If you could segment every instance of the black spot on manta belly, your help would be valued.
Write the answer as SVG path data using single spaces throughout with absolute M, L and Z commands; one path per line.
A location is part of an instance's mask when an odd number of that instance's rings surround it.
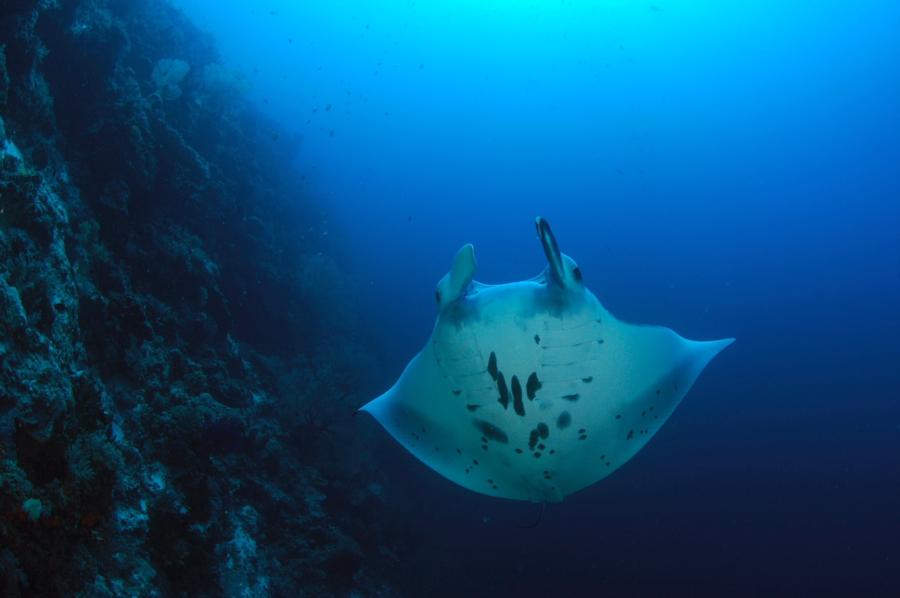
M 534 338 L 534 342 L 539 345 L 541 340 L 539 335 L 535 333 Z
M 524 416 L 525 414 L 524 406 L 522 400 L 522 388 L 517 376 L 513 375 L 511 383 L 513 398 L 514 409 L 517 415 Z
M 479 409 L 480 406 L 476 404 L 467 404 L 466 407 L 468 411 L 473 412 Z
M 535 397 L 537 391 L 542 387 L 542 383 L 538 379 L 536 372 L 532 372 L 529 376 L 526 382 L 526 393 L 529 400 L 533 400 Z
M 571 394 L 563 395 L 561 398 L 565 400 L 573 402 L 578 400 L 580 397 L 579 393 L 575 393 Z
M 455 396 L 459 396 L 460 395 L 462 391 L 460 390 L 452 390 L 452 392 Z
M 534 450 L 534 449 L 538 442 L 539 434 L 536 430 L 532 430 L 529 435 L 529 444 L 528 442 L 529 449 Z
M 507 387 L 503 373 L 499 372 L 496 376 L 499 395 L 500 395 L 498 401 L 505 408 L 503 409 L 508 409 L 509 401 L 509 391 Z
M 488 439 L 505 444 L 508 443 L 508 435 L 500 428 L 489 422 L 479 419 L 472 419 L 474 426 L 483 433 L 482 442 L 486 443 Z
M 589 376 L 581 379 L 583 383 L 588 383 L 592 382 L 593 378 L 593 376 Z
M 549 434 L 549 428 L 545 423 L 541 422 L 537 424 L 536 429 L 540 437 L 544 439 L 548 438 Z
M 498 372 L 497 361 L 495 353 L 491 351 L 489 358 L 488 366 L 487 370 L 490 375 L 492 379 L 497 380 Z
M 634 430 L 632 429 L 630 430 L 629 431 L 627 437 L 628 440 L 632 439 L 634 435 Z
M 557 427 L 560 429 L 564 429 L 568 427 L 571 423 L 571 416 L 568 411 L 564 411 L 557 417 Z

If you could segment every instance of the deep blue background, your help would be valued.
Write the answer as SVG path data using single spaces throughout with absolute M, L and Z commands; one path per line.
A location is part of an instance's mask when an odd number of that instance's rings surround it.
M 387 493 L 410 495 L 421 510 L 410 512 L 409 525 L 430 538 L 417 563 L 408 563 L 408 587 L 464 591 L 557 591 L 593 596 L 599 586 L 618 593 L 675 591 L 900 592 L 900 148 L 900 4 L 893 2 L 680 2 L 311 0 L 302 2 L 181 1 L 183 8 L 218 39 L 225 63 L 243 75 L 248 92 L 289 132 L 304 136 L 297 167 L 310 196 L 331 206 L 330 235 L 341 239 L 366 309 L 362 317 L 382 346 L 385 389 L 427 338 L 434 319 L 433 289 L 460 244 L 474 242 L 484 283 L 529 278 L 545 266 L 531 223 L 538 213 L 550 219 L 563 249 L 579 262 L 591 289 L 620 319 L 668 325 L 689 338 L 737 337 L 737 342 L 713 362 L 667 425 L 634 460 L 603 482 L 548 508 L 538 529 L 518 529 L 537 514 L 534 506 L 490 499 L 455 487 L 391 444 L 376 450 L 394 483 Z

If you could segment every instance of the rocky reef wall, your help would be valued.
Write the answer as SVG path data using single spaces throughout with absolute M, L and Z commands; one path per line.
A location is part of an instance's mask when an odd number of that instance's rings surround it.
M 364 459 L 363 440 L 346 424 L 377 364 L 356 332 L 352 287 L 317 228 L 325 210 L 306 197 L 290 171 L 299 140 L 283 134 L 243 99 L 240 79 L 219 61 L 212 41 L 161 0 L 7 0 L 0 9 L 0 594 L 56 596 L 266 595 L 391 594 L 389 576 L 399 548 L 375 513 L 384 508 L 382 483 Z

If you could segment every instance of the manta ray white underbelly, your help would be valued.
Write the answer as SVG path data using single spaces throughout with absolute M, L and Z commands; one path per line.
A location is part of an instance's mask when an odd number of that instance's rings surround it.
M 497 285 L 474 283 L 475 258 L 471 244 L 460 249 L 450 272 L 439 282 L 436 297 L 440 311 L 430 341 L 411 361 L 393 388 L 361 408 L 375 417 L 399 443 L 435 471 L 473 491 L 504 498 L 535 501 L 556 501 L 605 477 L 630 459 L 661 427 L 711 359 L 734 340 L 690 341 L 663 327 L 633 325 L 616 320 L 583 284 L 580 270 L 573 260 L 560 252 L 547 222 L 539 218 L 536 226 L 550 266 L 533 280 Z

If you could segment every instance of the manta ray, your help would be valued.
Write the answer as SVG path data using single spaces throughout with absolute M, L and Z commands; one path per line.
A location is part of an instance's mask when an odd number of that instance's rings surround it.
M 410 362 L 392 388 L 360 408 L 373 416 L 401 445 L 433 470 L 467 489 L 495 497 L 536 502 L 555 502 L 608 476 L 635 455 L 663 425 L 713 357 L 735 340 L 731 338 L 711 341 L 689 341 L 666 327 L 628 324 L 613 317 L 584 284 L 581 270 L 572 258 L 561 252 L 547 220 L 536 218 L 537 233 L 549 264 L 544 271 L 532 279 L 493 286 L 473 281 L 476 264 L 473 245 L 466 244 L 457 252 L 450 270 L 439 282 L 435 293 L 438 315 L 430 340 Z

